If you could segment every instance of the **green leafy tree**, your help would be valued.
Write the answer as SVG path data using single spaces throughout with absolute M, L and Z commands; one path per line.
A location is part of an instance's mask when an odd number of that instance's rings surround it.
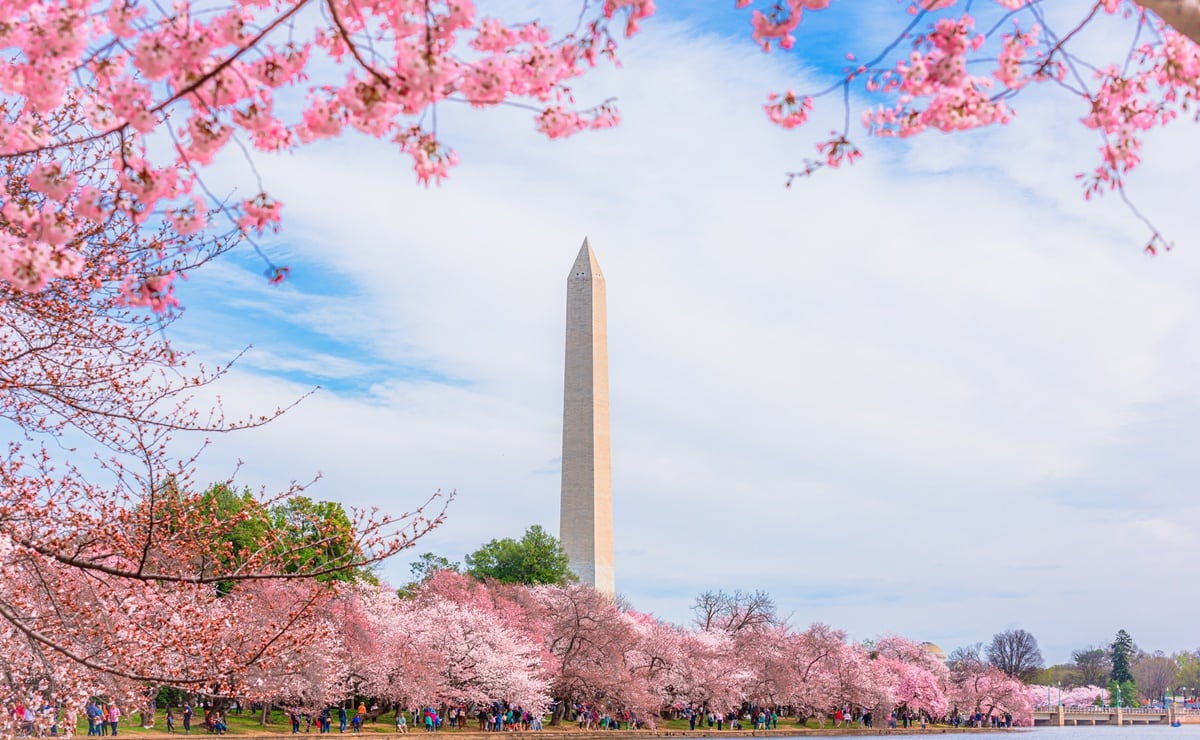
M 1113 642 L 1110 646 L 1109 652 L 1111 665 L 1110 680 L 1123 685 L 1127 682 L 1132 682 L 1131 663 L 1133 657 L 1137 652 L 1137 648 L 1131 637 L 1125 630 L 1121 629 L 1117 633 Z
M 1175 688 L 1182 690 L 1186 687 L 1187 691 L 1180 692 L 1187 697 L 1192 697 L 1200 692 L 1200 651 L 1192 652 L 1179 652 L 1174 657 L 1178 666 L 1178 672 L 1176 676 Z
M 325 501 L 315 501 L 306 497 L 294 496 L 271 508 L 271 524 L 274 529 L 273 545 L 285 563 L 285 572 L 326 571 L 315 579 L 319 581 L 362 581 L 378 583 L 376 576 L 367 568 L 357 567 L 341 569 L 340 565 L 354 562 L 361 559 L 362 553 L 357 545 L 354 524 L 340 503 Z
M 519 541 L 508 538 L 490 541 L 465 558 L 466 572 L 478 580 L 493 580 L 503 583 L 520 583 L 528 585 L 548 584 L 561 585 L 578 579 L 570 570 L 568 557 L 560 542 L 538 525 L 531 525 Z
M 295 496 L 273 506 L 266 506 L 248 489 L 238 492 L 226 484 L 218 483 L 208 489 L 182 514 L 172 519 L 177 527 L 205 526 L 205 522 L 222 521 L 225 534 L 220 544 L 210 554 L 213 570 L 228 572 L 267 554 L 288 573 L 318 572 L 317 581 L 377 581 L 373 573 L 365 567 L 340 568 L 339 565 L 360 561 L 363 554 L 357 546 L 354 525 L 341 504 Z M 222 581 L 217 584 L 218 593 L 227 594 L 233 589 L 234 581 Z
M 1043 686 L 1048 685 L 1053 686 L 1060 685 L 1064 688 L 1086 685 L 1081 683 L 1079 670 L 1073 663 L 1053 665 L 1033 671 L 1027 683 Z M 1103 684 L 1103 675 L 1099 681 Z
M 411 581 L 396 591 L 401 598 L 408 598 L 416 595 L 419 591 L 421 586 L 438 573 L 445 571 L 449 571 L 457 573 L 461 572 L 461 565 L 445 557 L 426 552 L 418 556 L 414 562 L 410 564 Z
M 1137 707 L 1140 703 L 1139 698 L 1139 692 L 1135 683 L 1132 679 L 1124 682 L 1110 681 L 1108 686 L 1109 698 L 1109 702 L 1111 706 Z
M 270 538 L 272 524 L 269 512 L 247 488 L 239 493 L 224 483 L 217 483 L 204 492 L 186 516 L 181 516 L 178 521 L 180 527 L 205 526 L 205 521 L 219 521 L 229 523 L 219 548 L 210 553 L 216 570 L 229 572 L 248 561 Z M 218 593 L 224 595 L 229 593 L 234 585 L 233 581 L 222 581 L 217 584 Z M 174 490 L 173 481 L 167 484 L 168 493 Z
M 426 552 L 420 555 L 410 566 L 410 572 L 414 583 L 423 583 L 436 574 L 443 571 L 460 572 L 461 564 L 451 561 L 447 558 Z

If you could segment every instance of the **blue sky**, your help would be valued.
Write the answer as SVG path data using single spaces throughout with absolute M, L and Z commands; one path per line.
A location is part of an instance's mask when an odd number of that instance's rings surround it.
M 293 268 L 290 282 L 268 288 L 259 259 L 245 249 L 198 274 L 182 288 L 187 315 L 171 329 L 175 340 L 211 361 L 254 345 L 219 392 L 230 409 L 262 410 L 321 389 L 265 429 L 214 440 L 199 478 L 222 478 L 242 459 L 238 482 L 257 488 L 323 473 L 311 496 L 404 511 L 437 489 L 458 491 L 446 524 L 416 548 L 458 559 L 492 537 L 518 536 L 534 522 L 557 532 L 565 280 L 582 238 L 589 236 L 608 280 L 617 587 L 636 607 L 681 622 L 697 592 L 716 588 L 767 589 L 796 625 L 827 621 L 860 639 L 894 631 L 952 649 L 1014 626 L 1033 631 L 1051 662 L 1126 628 L 1145 649 L 1195 649 L 1197 596 L 1185 584 L 1200 552 L 1195 536 L 1200 357 L 1200 241 L 1192 183 L 1200 155 L 1190 123 L 1152 138 L 1132 192 L 1180 246 L 1153 260 L 1140 253 L 1146 235 L 1115 199 L 1085 204 L 1072 175 L 1093 166 L 1098 141 L 1080 125 L 1080 103 L 1046 89 L 1024 97 L 1012 125 L 951 137 L 934 134 L 904 142 L 861 141 L 868 157 L 853 168 L 782 186 L 842 113 L 825 104 L 807 129 L 787 133 L 770 126 L 760 110 L 767 91 L 822 88 L 848 46 L 865 57 L 903 17 L 844 1 L 807 19 L 830 33 L 801 38 L 794 53 L 763 55 L 749 39 L 748 15 L 727 4 L 668 4 L 623 51 L 624 67 L 579 80 L 579 99 L 617 97 L 625 120 L 618 129 L 552 142 L 535 135 L 528 111 L 442 107 L 438 125 L 463 162 L 441 188 L 419 189 L 404 158 L 388 145 L 352 137 L 255 162 L 270 190 L 285 202 L 285 229 L 263 245 L 273 260 Z M 505 4 L 512 17 L 545 16 L 536 3 Z M 409 560 L 402 556 L 383 570 L 395 583 L 406 580 Z M 216 175 L 241 184 L 235 163 Z

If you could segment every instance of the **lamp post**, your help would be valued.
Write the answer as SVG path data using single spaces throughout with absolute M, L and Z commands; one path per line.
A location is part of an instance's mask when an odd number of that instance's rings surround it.
M 1122 703 L 1121 687 L 1119 683 L 1116 685 L 1117 697 L 1117 707 L 1121 709 Z
M 1061 707 L 1062 706 L 1061 695 L 1061 681 L 1057 685 L 1057 705 Z
M 1048 709 L 1050 707 L 1051 701 L 1050 694 L 1051 688 L 1048 684 L 1046 688 L 1047 690 L 1047 698 L 1046 705 Z

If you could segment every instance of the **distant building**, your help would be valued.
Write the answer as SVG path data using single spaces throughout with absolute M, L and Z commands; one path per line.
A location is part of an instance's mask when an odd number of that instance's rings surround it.
M 934 643 L 925 641 L 921 643 L 924 648 L 938 659 L 941 663 L 946 663 L 948 659 L 944 650 L 939 646 Z

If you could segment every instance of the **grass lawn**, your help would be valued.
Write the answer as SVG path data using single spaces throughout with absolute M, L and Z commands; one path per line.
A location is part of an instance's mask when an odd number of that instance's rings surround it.
M 291 721 L 283 710 L 274 710 L 267 725 L 262 725 L 260 711 L 253 712 L 246 710 L 242 714 L 228 713 L 226 719 L 228 735 L 273 734 L 291 734 Z M 154 728 L 142 728 L 140 712 L 122 716 L 119 726 L 117 738 L 127 736 L 161 735 L 166 733 L 166 715 L 164 710 L 156 711 Z M 395 731 L 395 716 L 393 712 L 380 716 L 377 722 L 367 722 L 363 728 L 362 734 L 371 734 Z M 197 711 L 192 719 L 192 729 L 189 736 L 207 736 L 202 711 Z M 181 710 L 174 708 L 176 734 L 183 736 Z M 76 736 L 87 737 L 87 722 L 85 717 L 78 722 Z M 338 735 L 338 721 L 335 713 L 333 720 L 333 734 Z M 314 721 L 308 735 L 319 735 Z M 300 734 L 305 734 L 303 720 Z M 345 735 L 352 736 L 349 727 Z
M 229 713 L 226 718 L 228 735 L 291 735 L 291 721 L 283 710 L 274 710 L 267 725 L 261 723 L 261 712 L 247 710 L 241 714 Z M 159 736 L 166 734 L 165 711 L 160 709 L 156 714 L 154 728 L 142 728 L 139 713 L 123 716 L 120 723 L 118 737 Z M 365 723 L 361 731 L 363 735 L 395 732 L 395 713 L 389 712 L 379 717 L 377 721 Z M 782 734 L 788 730 L 805 729 L 832 729 L 833 721 L 828 719 L 822 728 L 815 719 L 809 719 L 805 725 L 799 725 L 794 718 L 779 717 L 777 732 Z M 686 719 L 672 719 L 658 722 L 658 730 L 686 731 L 689 727 Z M 198 712 L 193 718 L 191 736 L 207 737 L 202 712 Z M 320 736 L 314 721 L 308 733 L 304 733 L 304 725 L 302 721 L 300 734 L 315 739 Z M 182 714 L 177 708 L 174 712 L 175 718 L 176 734 L 182 736 Z M 85 717 L 78 724 L 76 736 L 86 737 L 87 725 Z M 477 732 L 477 722 L 472 717 L 464 731 Z M 333 735 L 339 735 L 336 712 L 333 718 Z M 442 728 L 439 733 L 458 733 L 457 728 Z M 409 731 L 424 734 L 410 722 Z M 752 723 L 746 722 L 741 729 L 753 729 Z M 568 723 L 562 729 L 575 729 L 574 724 Z M 547 717 L 546 730 L 555 730 L 550 725 Z M 857 729 L 857 723 L 847 729 L 852 732 Z M 709 729 L 697 725 L 697 731 Z M 353 737 L 348 728 L 345 737 Z

